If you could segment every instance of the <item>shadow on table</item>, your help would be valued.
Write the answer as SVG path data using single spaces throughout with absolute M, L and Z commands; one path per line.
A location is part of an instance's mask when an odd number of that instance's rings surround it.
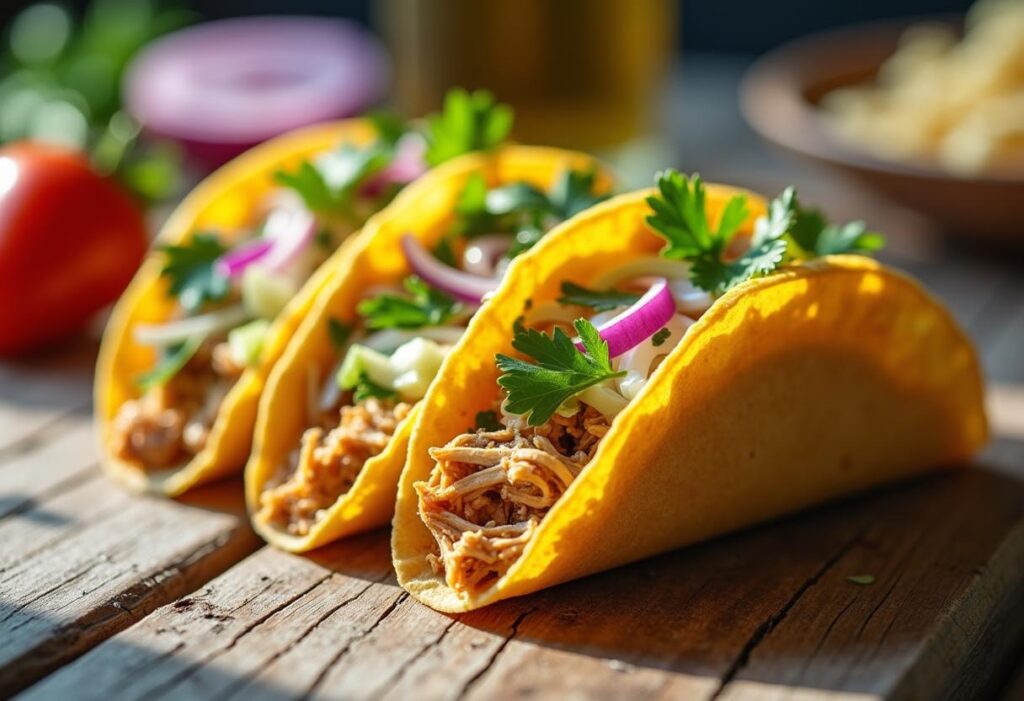
M 1002 616 L 989 602 L 972 600 L 987 594 L 968 590 L 985 574 L 1021 595 L 1021 572 L 985 572 L 986 567 L 1012 566 L 992 556 L 1024 513 L 1024 482 L 981 468 L 931 476 L 584 579 L 457 617 L 462 622 L 481 630 L 572 653 L 719 680 L 861 692 L 887 692 L 904 676 L 940 675 L 967 697 L 989 680 L 1003 662 L 994 644 L 957 669 L 938 657 L 945 645 L 1000 640 L 1008 653 L 1023 631 L 1019 616 Z M 930 637 L 947 638 L 932 654 L 919 655 L 918 647 Z M 530 686 L 529 670 L 507 681 Z M 948 619 L 946 613 L 956 601 L 963 605 Z M 1017 557 L 1024 549 L 1022 538 L 1016 538 Z M 924 688 L 936 688 L 934 678 L 925 680 Z

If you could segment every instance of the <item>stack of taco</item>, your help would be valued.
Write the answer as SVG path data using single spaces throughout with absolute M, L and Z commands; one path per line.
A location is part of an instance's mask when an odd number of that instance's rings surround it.
M 214 175 L 186 200 L 110 320 L 97 373 L 97 410 L 105 466 L 125 484 L 173 494 L 244 468 L 246 499 L 256 531 L 278 547 L 301 552 L 392 521 L 392 548 L 398 580 L 415 598 L 441 611 L 465 611 L 655 554 L 931 469 L 963 465 L 987 440 L 981 375 L 971 343 L 947 312 L 913 280 L 869 258 L 883 240 L 859 222 L 839 225 L 800 203 L 792 187 L 771 200 L 668 170 L 656 175 L 656 188 L 611 197 L 612 173 L 585 153 L 503 144 L 511 115 L 485 93 L 457 93 L 425 128 L 382 117 L 307 130 L 256 149 Z

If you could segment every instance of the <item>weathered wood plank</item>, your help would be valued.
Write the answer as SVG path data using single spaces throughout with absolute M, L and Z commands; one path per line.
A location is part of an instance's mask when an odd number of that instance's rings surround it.
M 139 498 L 123 493 L 88 463 L 75 470 L 64 469 L 75 462 L 52 462 L 48 450 L 0 468 L 0 503 L 16 504 L 0 522 L 0 536 L 6 544 L 0 559 L 0 684 L 0 696 L 18 691 L 159 607 L 187 593 L 252 552 L 259 544 L 247 525 L 237 480 L 199 491 L 185 503 Z M 31 474 L 38 474 L 47 488 L 23 490 Z M 85 454 L 93 454 L 91 441 L 78 449 Z M 48 475 L 50 467 L 66 477 L 62 480 Z
M 274 698 L 308 696 L 328 698 L 504 698 L 523 693 L 533 697 L 744 698 L 744 688 L 847 692 L 866 698 L 904 698 L 907 683 L 920 698 L 932 697 L 959 678 L 999 611 L 992 601 L 1010 601 L 1023 590 L 1024 485 L 979 468 L 939 475 L 455 618 L 437 614 L 407 598 L 391 580 L 385 534 L 374 534 L 326 548 L 312 560 L 263 549 L 186 599 L 164 607 L 32 688 L 25 698 L 59 697 L 76 689 L 87 698 Z M 868 572 L 877 578 L 871 586 L 857 586 L 845 578 Z M 1003 639 L 1018 634 L 1016 621 Z

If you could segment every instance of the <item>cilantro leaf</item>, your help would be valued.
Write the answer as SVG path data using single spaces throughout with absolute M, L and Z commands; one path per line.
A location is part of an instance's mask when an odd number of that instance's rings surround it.
M 557 301 L 564 305 L 576 305 L 589 307 L 597 311 L 608 311 L 616 308 L 633 304 L 640 298 L 639 294 L 612 289 L 603 291 L 592 290 L 565 280 L 561 285 L 562 296 Z
M 427 149 L 425 157 L 428 165 L 435 166 L 457 156 L 474 151 L 491 149 L 501 143 L 507 137 L 512 125 L 514 111 L 507 105 L 497 103 L 491 93 L 481 90 L 470 93 L 462 89 L 453 89 L 446 94 L 443 112 L 428 117 Z
M 394 113 L 382 110 L 378 110 L 367 115 L 367 117 L 377 134 L 379 140 L 394 147 L 403 136 L 410 131 L 409 126 L 402 117 Z
M 589 387 L 624 374 L 615 372 L 611 365 L 607 343 L 599 337 L 597 329 L 586 319 L 577 319 L 574 325 L 586 352 L 580 352 L 569 337 L 559 328 L 555 329 L 552 336 L 517 325 L 514 331 L 513 348 L 534 359 L 534 363 L 499 354 L 495 357 L 497 366 L 503 373 L 498 379 L 498 384 L 505 389 L 507 396 L 505 405 L 508 411 L 527 416 L 529 425 L 537 426 L 547 422 L 561 404 Z
M 334 348 L 339 351 L 345 347 L 353 331 L 353 327 L 341 321 L 334 317 L 328 317 L 328 334 L 331 342 Z
M 798 248 L 797 255 L 803 258 L 845 253 L 872 253 L 884 247 L 886 239 L 880 233 L 868 231 L 864 222 L 856 221 L 840 226 L 829 223 L 824 215 L 817 209 L 800 207 L 794 191 L 793 199 L 794 220 L 789 232 L 789 236 Z
M 547 196 L 537 188 L 525 182 L 519 181 L 487 191 L 484 200 L 484 209 L 488 215 L 498 217 L 522 212 L 545 211 L 551 207 Z
M 361 301 L 356 310 L 364 318 L 369 329 L 404 328 L 410 329 L 443 324 L 458 311 L 458 303 L 446 294 L 430 286 L 419 278 L 414 276 L 409 276 L 402 282 L 409 296 L 386 293 Z
M 657 180 L 659 193 L 646 199 L 653 212 L 646 220 L 649 226 L 668 241 L 661 254 L 667 258 L 686 260 L 691 263 L 690 279 L 698 287 L 718 296 L 743 281 L 774 271 L 783 261 L 789 243 L 785 235 L 792 219 L 792 204 L 785 195 L 771 206 L 769 216 L 759 220 L 748 250 L 738 260 L 727 260 L 727 251 L 730 243 L 748 216 L 745 197 L 738 195 L 731 197 L 724 207 L 716 229 L 712 230 L 707 219 L 704 184 L 696 174 L 690 179 L 674 170 L 660 172 Z
M 475 425 L 477 429 L 491 432 L 500 431 L 503 427 L 499 421 L 496 411 L 481 411 L 476 414 L 475 419 Z
M 202 344 L 202 337 L 196 336 L 181 343 L 170 346 L 162 350 L 160 358 L 155 366 L 147 372 L 135 378 L 135 384 L 143 392 L 165 384 L 173 378 L 188 362 L 194 355 Z
M 169 292 L 178 298 L 179 303 L 186 312 L 193 313 L 199 310 L 205 303 L 219 301 L 227 297 L 230 287 L 230 280 L 216 269 L 216 262 L 228 249 L 221 244 L 217 236 L 211 233 L 196 233 L 187 241 L 181 244 L 164 245 L 160 247 L 166 259 L 160 274 L 170 280 Z
M 295 172 L 279 171 L 274 176 L 276 182 L 295 191 L 302 199 L 306 207 L 314 213 L 339 213 L 358 220 L 353 208 L 359 186 L 371 176 L 389 164 L 394 155 L 394 144 L 380 139 L 369 146 L 359 147 L 349 143 L 342 144 L 339 148 L 320 157 L 315 162 L 303 161 Z
M 598 203 L 608 199 L 608 194 L 599 195 L 595 193 L 597 173 L 596 167 L 585 170 L 566 169 L 552 187 L 548 197 L 551 210 L 561 219 L 568 219 Z
M 390 388 L 378 384 L 371 380 L 366 372 L 360 374 L 359 380 L 353 389 L 353 401 L 357 403 L 370 398 L 387 399 L 392 399 L 397 396 L 397 392 Z
M 651 338 L 652 346 L 657 347 L 663 345 L 666 340 L 671 337 L 671 331 L 666 327 L 664 327 L 656 332 Z

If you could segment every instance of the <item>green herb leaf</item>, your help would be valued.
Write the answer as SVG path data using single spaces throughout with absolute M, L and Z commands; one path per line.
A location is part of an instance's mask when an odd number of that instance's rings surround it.
M 819 210 L 812 208 L 801 208 L 794 192 L 793 197 L 794 220 L 789 232 L 789 236 L 798 248 L 796 255 L 801 258 L 848 253 L 870 254 L 881 249 L 885 246 L 885 237 L 879 233 L 868 231 L 864 222 L 854 221 L 841 226 L 830 224 L 826 218 Z
M 394 156 L 394 145 L 379 139 L 372 145 L 361 147 L 348 143 L 321 157 L 315 162 L 303 161 L 295 172 L 278 171 L 274 176 L 276 182 L 295 191 L 302 199 L 307 208 L 317 214 L 344 214 L 358 222 L 354 209 L 354 202 L 360 185 L 372 175 L 387 166 Z
M 165 384 L 173 378 L 191 359 L 202 344 L 203 338 L 196 336 L 182 343 L 167 347 L 161 352 L 161 356 L 156 365 L 149 371 L 135 378 L 135 383 L 140 390 L 144 392 Z
M 414 276 L 409 276 L 404 280 L 403 284 L 408 293 L 407 297 L 386 293 L 361 301 L 357 308 L 358 312 L 365 320 L 367 327 L 372 329 L 395 328 L 406 328 L 410 329 L 442 325 L 458 311 L 458 303 L 446 294 L 430 286 L 419 278 Z
M 196 233 L 187 241 L 181 244 L 161 246 L 159 250 L 165 255 L 165 262 L 160 274 L 170 280 L 169 292 L 178 298 L 179 303 L 186 312 L 193 313 L 199 310 L 205 303 L 220 301 L 226 297 L 230 288 L 230 282 L 228 278 L 217 271 L 215 263 L 228 249 L 221 244 L 217 236 L 211 233 Z
M 490 149 L 500 144 L 507 136 L 512 126 L 513 112 L 509 106 L 497 103 L 491 93 L 481 90 L 470 93 L 461 89 L 452 89 L 446 96 L 443 111 L 439 114 L 428 117 L 427 149 L 425 157 L 429 165 L 435 166 L 457 156 L 474 151 Z
M 353 389 L 353 400 L 358 403 L 370 398 L 387 399 L 394 399 L 397 395 L 396 391 L 392 389 L 378 384 L 370 379 L 367 373 L 363 372 L 360 376 L 359 380 Z
M 875 576 L 870 574 L 863 574 L 861 575 L 853 575 L 846 578 L 848 582 L 864 586 L 873 584 L 876 580 Z
M 334 348 L 339 351 L 345 347 L 352 333 L 353 329 L 351 325 L 345 323 L 334 317 L 328 317 L 328 331 L 329 337 Z
M 409 125 L 399 114 L 382 110 L 369 113 L 366 117 L 377 133 L 379 140 L 391 146 L 395 146 L 401 138 L 403 136 L 410 131 Z
M 565 280 L 561 285 L 562 296 L 557 301 L 564 305 L 576 305 L 588 307 L 600 312 L 631 305 L 640 299 L 640 294 L 611 289 L 603 291 L 592 290 Z
M 663 345 L 666 340 L 671 336 L 671 332 L 666 326 L 655 333 L 652 337 L 652 345 L 656 347 Z
M 591 168 L 587 170 L 566 170 L 554 184 L 549 195 L 550 209 L 562 220 L 568 219 L 585 210 L 607 199 L 609 194 L 595 195 L 597 172 L 597 168 Z
M 749 215 L 745 197 L 738 195 L 730 198 L 723 210 L 717 228 L 712 230 L 707 219 L 704 185 L 699 176 L 694 175 L 692 180 L 674 170 L 661 172 L 657 179 L 659 194 L 646 199 L 653 212 L 647 219 L 648 226 L 668 240 L 661 254 L 668 258 L 685 260 L 691 263 L 690 279 L 698 287 L 717 295 L 744 281 L 773 271 L 781 265 L 787 249 L 786 230 L 791 221 L 791 206 L 785 198 L 771 205 L 769 216 L 759 221 L 748 249 L 738 260 L 727 260 L 726 254 L 731 241 Z
M 599 338 L 597 329 L 586 319 L 578 319 L 574 324 L 586 351 L 581 353 L 570 338 L 559 328 L 555 329 L 552 336 L 517 325 L 514 330 L 513 348 L 536 361 L 532 363 L 500 354 L 496 356 L 497 367 L 503 373 L 497 380 L 507 393 L 506 406 L 508 411 L 527 416 L 530 425 L 537 426 L 547 422 L 561 404 L 589 387 L 624 374 L 615 372 L 611 366 L 607 343 Z
M 490 432 L 499 431 L 503 428 L 495 411 L 481 411 L 476 414 L 475 423 L 477 429 Z
M 534 186 L 522 181 L 495 188 L 487 191 L 484 199 L 484 209 L 488 215 L 497 217 L 521 212 L 544 211 L 550 209 L 550 203 L 546 195 Z

